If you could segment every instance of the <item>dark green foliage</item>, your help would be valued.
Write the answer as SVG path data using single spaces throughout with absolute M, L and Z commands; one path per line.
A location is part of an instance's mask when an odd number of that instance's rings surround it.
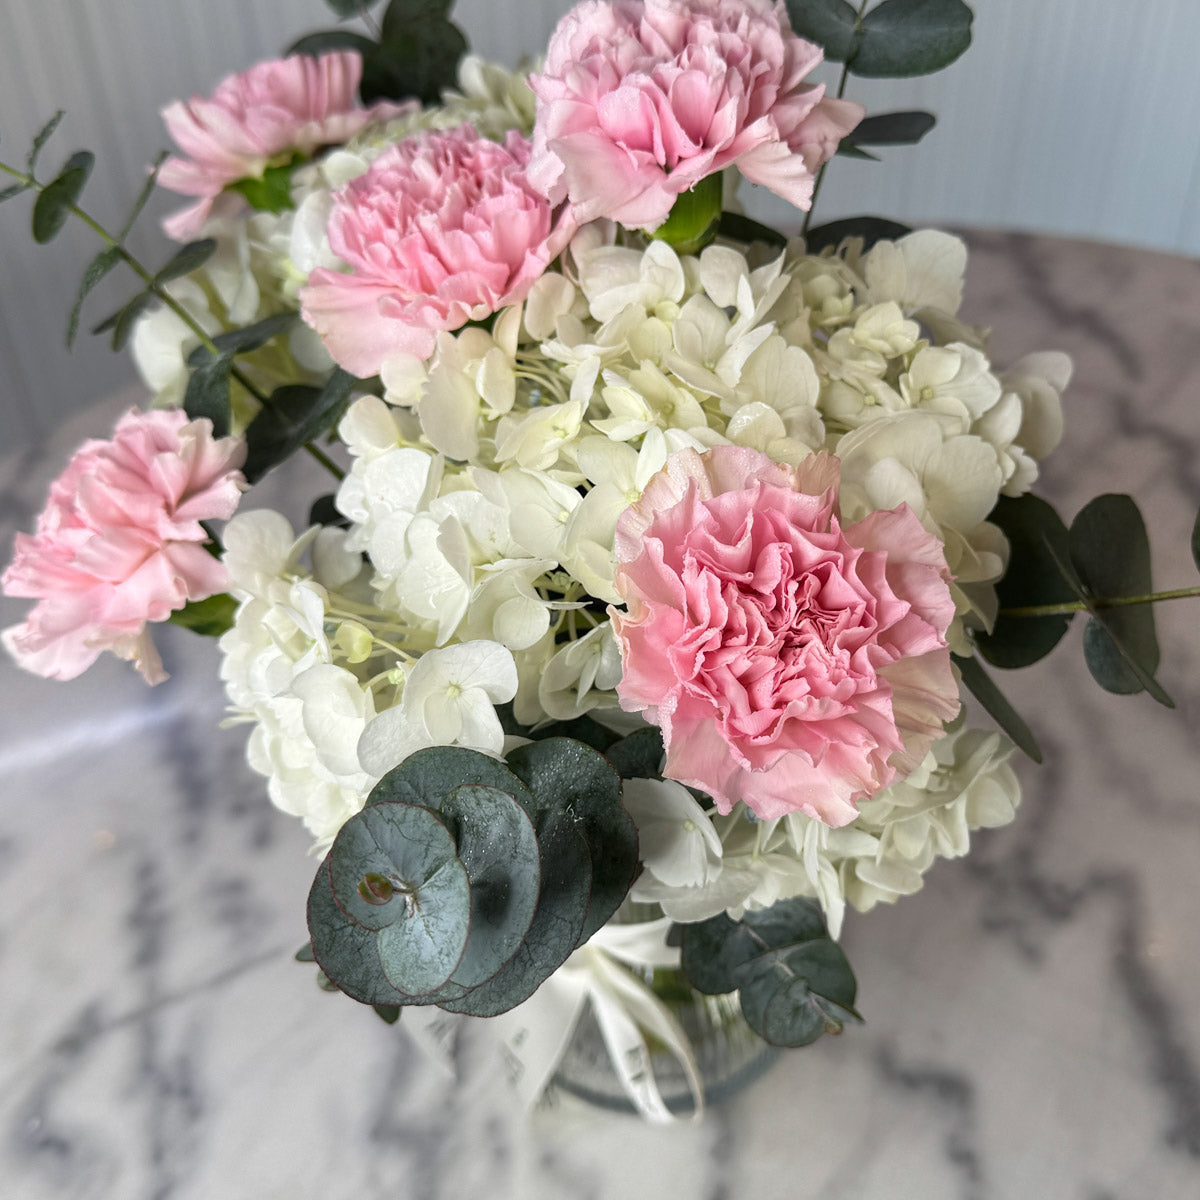
M 955 61 L 971 44 L 972 11 L 960 0 L 885 0 L 860 17 L 856 9 L 843 0 L 785 0 L 792 27 L 800 35 L 823 46 L 829 60 L 844 62 L 851 73 L 868 77 L 906 77 L 934 73 Z
M 218 246 L 214 238 L 205 238 L 190 242 L 181 247 L 164 266 L 157 271 L 153 278 L 153 286 L 160 286 L 175 279 L 182 277 L 200 268 L 211 258 Z
M 826 1032 L 840 1032 L 847 1022 L 861 1020 L 853 1008 L 857 984 L 842 950 L 829 936 L 817 904 L 805 898 L 778 902 L 769 909 L 748 913 L 737 923 L 723 914 L 702 922 L 681 927 L 682 969 L 696 989 L 714 995 L 738 990 L 743 1013 L 751 1027 L 772 1045 L 805 1046 Z
M 229 185 L 230 189 L 242 195 L 254 210 L 279 214 L 294 207 L 291 195 L 291 178 L 299 159 L 294 159 L 288 163 L 267 167 L 261 177 L 247 177 Z
M 899 111 L 869 116 L 863 119 L 846 140 L 858 145 L 882 146 L 887 145 L 905 145 L 918 143 L 934 126 L 937 122 L 933 114 L 923 111 Z
M 1048 654 L 1064 635 L 1072 614 L 1040 616 L 1005 616 L 1004 609 L 1071 603 L 1078 598 L 1078 586 L 1064 576 L 1059 564 L 1069 562 L 1068 532 L 1060 517 L 1048 503 L 1030 494 L 1017 498 L 1001 497 L 989 518 L 1004 531 L 1010 546 L 1009 566 L 996 587 L 1001 611 L 990 634 L 978 633 L 976 643 L 985 660 L 1004 669 L 1028 666 Z
M 963 683 L 983 708 L 1020 749 L 1029 757 L 1039 764 L 1043 761 L 1042 751 L 1032 731 L 983 669 L 976 657 L 960 657 L 956 655 L 953 660 L 959 668 Z
M 229 435 L 231 424 L 231 374 L 234 358 L 232 351 L 214 356 L 207 354 L 203 359 L 193 365 L 185 393 L 183 407 L 188 416 L 193 419 L 205 418 L 211 422 L 214 437 L 223 437 Z
M 69 315 L 66 342 L 68 349 L 72 346 L 77 335 L 82 306 L 87 296 L 107 273 L 121 260 L 122 252 L 118 246 L 106 246 L 91 260 L 85 270 Z
M 329 978 L 354 998 L 376 1005 L 423 1003 L 483 1016 L 504 1011 L 526 999 L 623 900 L 638 867 L 636 829 L 621 804 L 619 776 L 602 755 L 579 741 L 555 737 L 520 748 L 508 765 L 471 750 L 438 746 L 413 754 L 380 781 L 363 810 L 341 828 L 310 892 L 310 929 L 316 959 Z
M 57 177 L 43 188 L 38 195 L 34 205 L 32 217 L 32 232 L 35 243 L 44 244 L 52 240 L 62 228 L 81 194 L 94 164 L 94 157 L 90 151 L 77 151 L 67 162 Z
M 276 389 L 246 430 L 248 450 L 243 472 L 252 484 L 305 444 L 314 440 L 336 424 L 345 410 L 357 380 L 342 369 L 336 369 L 322 388 L 303 385 L 289 385 Z
M 26 170 L 30 176 L 34 175 L 41 151 L 58 126 L 65 114 L 64 110 L 58 110 L 35 135 L 31 148 L 26 160 Z
M 863 215 L 842 219 L 812 228 L 805 233 L 805 241 L 809 253 L 818 253 L 826 249 L 836 249 L 846 238 L 862 238 L 865 249 L 882 240 L 895 240 L 911 232 L 910 227 L 887 219 Z
M 1083 508 L 1072 523 L 1069 536 L 1070 561 L 1087 597 L 1098 602 L 1088 606 L 1092 616 L 1084 632 L 1084 656 L 1093 677 L 1108 691 L 1125 694 L 1145 690 L 1160 703 L 1173 708 L 1171 699 L 1153 677 L 1160 660 L 1152 606 L 1146 603 L 1113 607 L 1103 604 L 1107 600 L 1143 596 L 1153 592 L 1150 549 L 1145 525 L 1135 502 L 1127 495 L 1108 494 L 1099 496 Z
M 741 214 L 722 211 L 718 227 L 718 236 L 744 243 L 762 242 L 780 248 L 786 246 L 787 240 L 784 235 L 773 229 Z

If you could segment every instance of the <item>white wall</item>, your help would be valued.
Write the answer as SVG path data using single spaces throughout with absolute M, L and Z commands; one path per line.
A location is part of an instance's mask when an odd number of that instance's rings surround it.
M 849 93 L 875 111 L 922 106 L 937 113 L 940 124 L 919 148 L 888 151 L 881 165 L 838 160 L 820 202 L 821 219 L 867 210 L 915 221 L 1025 228 L 1200 254 L 1200 75 L 1194 65 L 1200 37 L 1199 0 L 975 0 L 975 44 L 963 59 L 941 75 L 912 81 L 852 81 Z M 141 168 L 166 144 L 157 109 L 172 99 L 211 89 L 218 77 L 276 53 L 301 32 L 332 23 L 321 0 L 0 0 L 0 157 L 21 163 L 34 130 L 59 106 L 68 113 L 44 160 L 48 170 L 81 145 L 98 153 L 85 203 L 110 225 L 118 222 L 138 188 Z M 82 266 L 99 245 L 86 230 L 72 225 L 50 247 L 35 247 L 27 233 L 29 199 L 21 197 L 0 207 L 0 440 L 10 446 L 38 438 L 57 418 L 133 380 L 131 365 L 84 332 L 70 357 L 62 347 L 66 317 Z M 539 48 L 570 0 L 458 0 L 455 14 L 479 53 L 508 62 Z M 134 290 L 126 278 L 99 291 L 84 314 L 96 320 Z M 166 256 L 148 219 L 133 245 L 153 259 Z

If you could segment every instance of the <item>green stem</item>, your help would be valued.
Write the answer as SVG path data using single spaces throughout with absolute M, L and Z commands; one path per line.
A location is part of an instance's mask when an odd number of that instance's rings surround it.
M 1093 609 L 1115 608 L 1154 603 L 1167 600 L 1200 596 L 1200 586 L 1175 589 L 1130 597 L 1092 598 L 1087 602 L 1081 600 L 1056 604 L 1021 606 L 1000 609 L 998 615 L 1006 617 L 1039 617 L 1070 614 Z
M 828 161 L 820 167 L 815 180 L 809 209 L 805 216 L 801 231 L 802 235 L 807 234 L 810 226 L 817 199 L 828 165 Z M 850 55 L 844 63 L 836 92 L 836 99 L 843 98 L 850 71 Z M 865 13 L 869 0 L 861 0 L 856 17 L 856 33 Z
M 121 239 L 115 237 L 91 215 L 76 204 L 71 204 L 67 210 L 96 234 L 106 245 L 115 250 L 121 259 L 146 285 L 146 289 L 176 315 L 210 353 L 217 356 L 220 352 L 210 336 L 185 308 L 160 285 L 156 283 L 153 275 L 127 249 Z M 231 364 L 231 376 L 256 400 L 265 407 L 271 408 L 270 398 L 236 365 Z M 0 171 L 16 179 L 26 187 L 41 193 L 46 186 L 34 176 L 0 161 Z M 305 443 L 306 451 L 340 481 L 344 478 L 344 473 L 328 456 L 312 443 Z

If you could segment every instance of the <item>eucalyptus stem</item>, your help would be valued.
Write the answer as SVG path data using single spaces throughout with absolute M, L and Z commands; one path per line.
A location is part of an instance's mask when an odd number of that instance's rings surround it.
M 203 347 L 212 355 L 221 353 L 212 338 L 187 310 L 156 281 L 154 276 L 126 247 L 122 238 L 115 237 L 89 213 L 76 203 L 65 206 L 69 212 L 91 230 L 99 239 L 116 252 L 119 257 L 146 286 L 146 290 L 166 306 L 198 339 Z M 230 363 L 230 374 L 257 402 L 267 408 L 272 408 L 270 396 L 262 391 L 237 365 Z M 0 171 L 10 176 L 27 188 L 41 193 L 47 187 L 32 174 L 19 170 L 0 160 Z M 322 451 L 311 442 L 304 445 L 304 449 L 339 481 L 344 480 L 344 472 Z
M 1072 614 L 1076 612 L 1133 606 L 1175 599 L 1200 596 L 1200 586 L 1193 586 L 1128 597 L 1093 598 L 1086 602 L 1082 600 L 1055 604 L 1020 606 L 1000 609 L 998 615 L 1006 617 L 1039 617 Z
M 808 233 L 817 199 L 828 165 L 828 159 L 819 169 L 814 184 L 809 207 L 804 219 L 801 230 L 802 236 Z M 836 99 L 843 99 L 850 71 L 850 54 L 843 65 L 836 92 Z M 861 0 L 855 20 L 856 32 L 865 13 L 869 0 Z

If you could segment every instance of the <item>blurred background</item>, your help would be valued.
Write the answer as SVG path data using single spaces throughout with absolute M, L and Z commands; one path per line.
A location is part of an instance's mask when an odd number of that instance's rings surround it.
M 1200 2 L 1189 0 L 974 0 L 974 44 L 964 57 L 939 75 L 910 81 L 852 81 L 846 94 L 876 112 L 924 107 L 937 115 L 938 125 L 920 146 L 885 150 L 881 164 L 837 159 L 819 197 L 819 220 L 869 211 L 913 223 L 1028 230 L 1200 255 L 1200 77 L 1194 58 L 1200 43 Z M 58 107 L 67 114 L 42 159 L 44 177 L 77 148 L 91 148 L 98 158 L 84 205 L 111 228 L 120 223 L 139 188 L 145 167 L 167 143 L 157 111 L 171 100 L 210 90 L 222 76 L 278 54 L 299 34 L 334 23 L 321 0 L 0 0 L 0 157 L 21 165 L 34 133 Z M 50 246 L 36 246 L 27 232 L 31 199 L 23 196 L 0 207 L 0 452 L 34 444 L 66 416 L 137 381 L 131 361 L 85 331 L 135 290 L 119 269 L 90 298 L 75 351 L 64 349 L 66 320 L 82 268 L 100 246 L 89 231 L 72 222 Z M 458 0 L 453 14 L 477 53 L 510 64 L 541 47 L 571 0 Z M 130 244 L 152 263 L 166 259 L 156 219 L 179 202 L 162 198 L 150 207 Z M 754 211 L 779 223 L 798 219 L 786 206 L 764 203 Z

